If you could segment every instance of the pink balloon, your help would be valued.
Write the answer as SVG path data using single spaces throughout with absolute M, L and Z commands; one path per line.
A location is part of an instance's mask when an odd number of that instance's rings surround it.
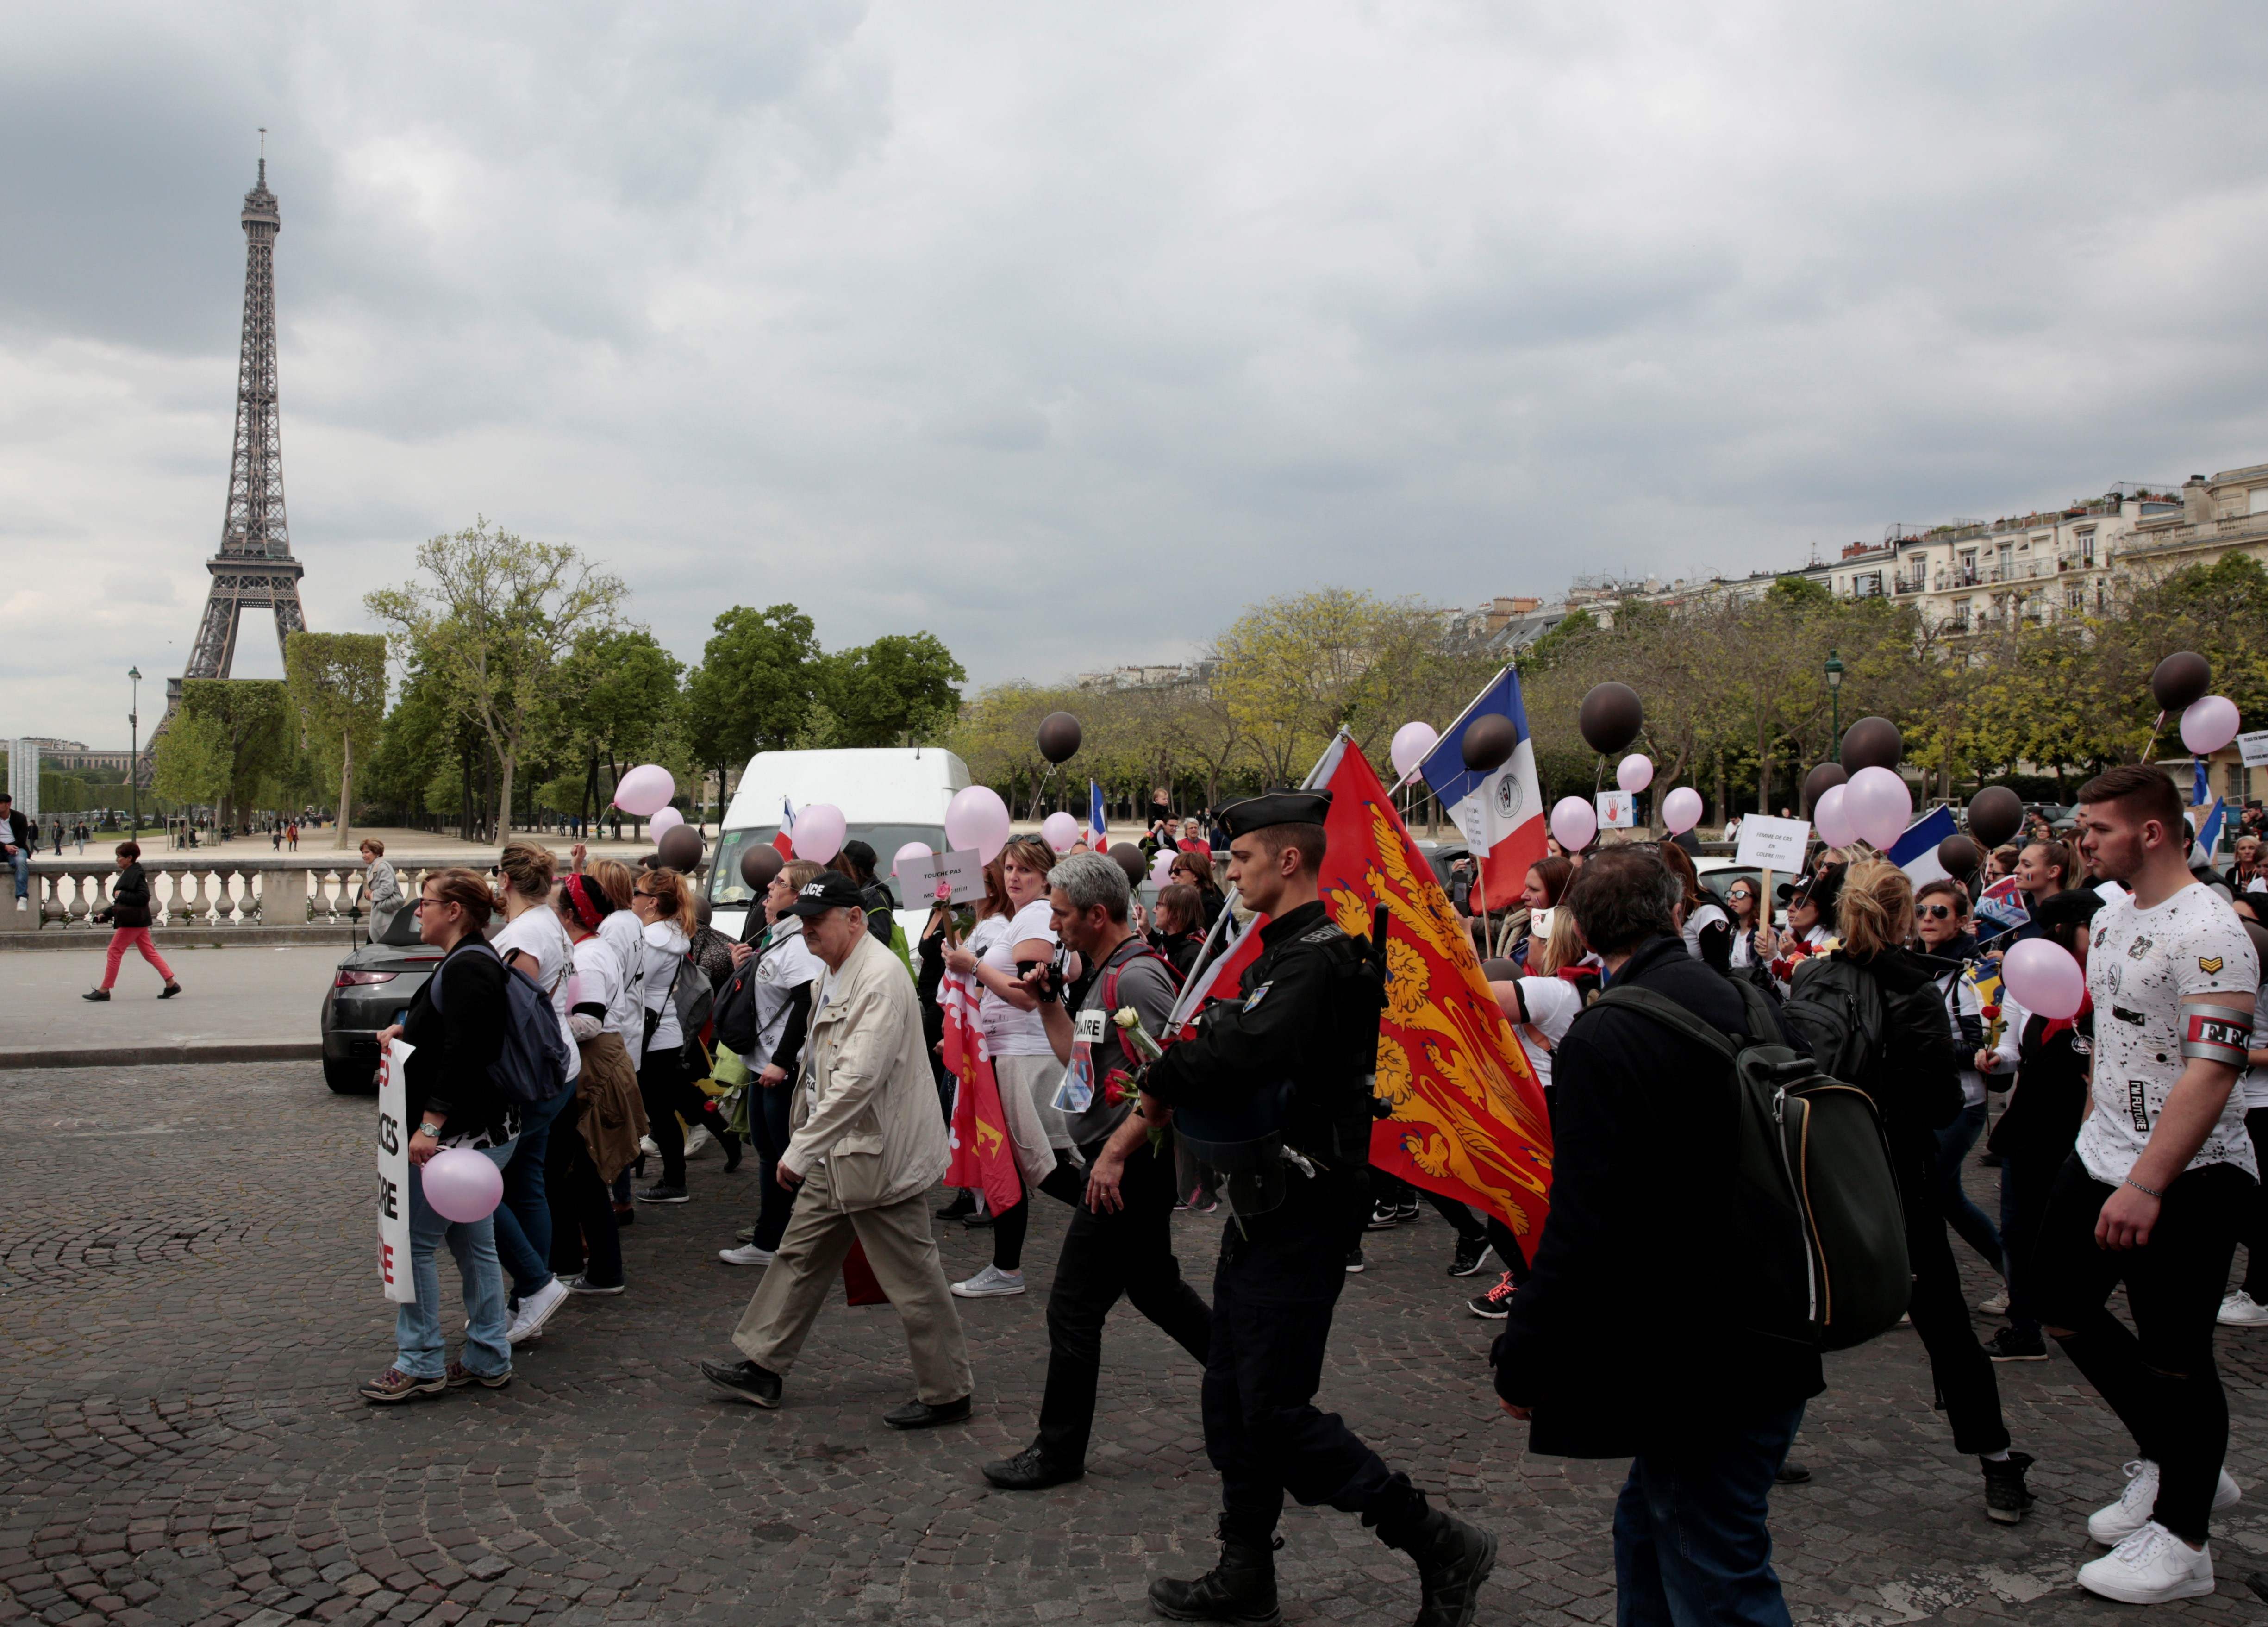
M 1068 812 L 1058 811 L 1049 814 L 1042 822 L 1042 836 L 1052 851 L 1059 855 L 1066 853 L 1079 839 L 1081 832 L 1079 822 Z
M 2238 708 L 2228 696 L 2208 695 L 2193 703 L 2183 714 L 2179 729 L 2183 744 L 2195 755 L 2209 755 L 2230 744 L 2242 728 Z
M 668 829 L 683 825 L 686 821 L 682 814 L 671 806 L 666 806 L 652 816 L 649 827 L 650 836 L 657 843 Z
M 1661 813 L 1666 828 L 1673 835 L 1690 830 L 1700 821 L 1704 809 L 1703 800 L 1698 791 L 1690 787 L 1681 786 L 1670 791 L 1662 801 Z
M 487 1218 L 494 1210 L 504 1193 L 502 1172 L 483 1152 L 469 1148 L 450 1148 L 438 1152 L 423 1167 L 420 1176 L 426 1202 L 438 1213 L 453 1223 L 474 1223 Z
M 1894 845 L 1911 821 L 1912 810 L 1911 793 L 1904 779 L 1888 768 L 1872 766 L 1859 769 L 1846 784 L 1844 808 L 1857 836 L 1880 850 Z
M 2085 973 L 2075 957 L 2048 939 L 2034 939 L 2017 943 L 2004 956 L 2002 972 L 2007 991 L 2027 1010 L 2054 1020 L 2073 1018 L 2082 1005 L 2086 990 Z
M 1177 850 L 1169 848 L 1160 850 L 1153 858 L 1150 878 L 1154 884 L 1162 887 L 1168 884 L 1172 865 L 1177 856 Z
M 1581 797 L 1572 796 L 1562 799 L 1554 807 L 1550 817 L 1550 831 L 1565 850 L 1578 853 L 1587 846 L 1596 833 L 1596 812 L 1592 801 Z
M 988 865 L 1005 847 L 1011 833 L 1011 818 L 1007 806 L 997 792 L 985 785 L 971 785 L 958 792 L 948 806 L 946 816 L 946 828 L 950 848 L 955 850 L 973 850 Z
M 917 862 L 933 857 L 932 850 L 924 843 L 917 841 L 905 843 L 894 856 L 891 873 L 895 876 L 911 862 Z
M 1850 819 L 1846 805 L 1848 784 L 1837 784 L 1822 793 L 1814 807 L 1814 827 L 1821 840 L 1831 848 L 1846 848 L 1857 839 L 1857 832 Z
M 1392 737 L 1388 755 L 1397 774 L 1405 778 L 1414 772 L 1438 742 L 1438 733 L 1430 725 L 1419 720 L 1403 725 Z
M 790 831 L 796 858 L 821 865 L 828 863 L 839 853 L 848 832 L 845 819 L 840 809 L 834 805 L 816 802 L 795 812 Z
M 630 815 L 641 818 L 650 817 L 669 804 L 674 796 L 674 780 L 666 769 L 655 763 L 637 766 L 622 776 L 616 787 L 613 805 Z
M 1653 780 L 1654 768 L 1650 760 L 1641 754 L 1631 754 L 1621 760 L 1616 769 L 1616 781 L 1620 789 L 1634 796 L 1646 789 Z

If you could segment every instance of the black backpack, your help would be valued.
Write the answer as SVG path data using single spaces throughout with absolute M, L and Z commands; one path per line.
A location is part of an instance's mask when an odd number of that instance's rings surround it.
M 567 1086 L 568 1045 L 549 995 L 526 974 L 505 961 L 505 1005 L 503 1042 L 497 1059 L 490 1066 L 490 1079 L 504 1099 L 524 1108 L 549 1102 Z M 429 982 L 430 999 L 435 1012 L 441 1012 L 444 961 Z M 502 961 L 492 945 L 480 939 L 470 946 Z
M 1895 1327 L 1906 1310 L 1912 1284 L 1902 1202 L 1881 1116 L 1867 1093 L 1822 1071 L 1813 1057 L 1778 1041 L 1750 1038 L 1775 1033 L 1769 1001 L 1754 987 L 1735 982 L 1747 1013 L 1749 1034 L 1728 1037 L 1672 999 L 1642 988 L 1609 987 L 1594 1004 L 1618 1006 L 1676 1032 L 1726 1059 L 1734 1085 L 1737 1206 L 1797 1235 L 1805 1265 L 1805 1303 L 1792 1320 L 1807 1326 L 1822 1351 L 1849 1349 Z
M 1880 987 L 1874 977 L 1839 956 L 1824 953 L 1799 961 L 1791 975 L 1789 993 L 1779 1007 L 1780 1019 L 1793 1037 L 1808 1049 L 1823 1073 L 1853 1084 L 1865 1082 L 1887 1043 L 1889 1023 Z

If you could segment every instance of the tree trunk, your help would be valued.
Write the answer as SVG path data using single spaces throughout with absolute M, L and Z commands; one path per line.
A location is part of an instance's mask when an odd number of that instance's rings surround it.
M 1715 796 L 1712 810 L 1720 826 L 1729 816 L 1728 792 L 1725 750 L 1720 747 L 1716 755 L 1715 766 Z
M 1771 759 L 1769 724 L 1760 706 L 1758 725 L 1758 784 L 1756 813 L 1769 817 L 1771 813 L 1770 789 L 1771 781 Z
M 342 734 L 342 770 L 334 846 L 335 851 L 347 849 L 350 822 L 351 754 L 351 733 L 346 733 Z
M 508 842 L 511 836 L 516 772 L 516 753 L 502 756 L 499 812 L 496 824 L 498 843 Z

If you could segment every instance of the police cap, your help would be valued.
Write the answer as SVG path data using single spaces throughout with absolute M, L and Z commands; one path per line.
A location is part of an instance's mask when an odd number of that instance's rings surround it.
M 1219 820 L 1230 839 L 1270 827 L 1289 824 L 1325 824 L 1332 799 L 1329 790 L 1312 791 L 1282 790 L 1233 802 L 1219 809 Z

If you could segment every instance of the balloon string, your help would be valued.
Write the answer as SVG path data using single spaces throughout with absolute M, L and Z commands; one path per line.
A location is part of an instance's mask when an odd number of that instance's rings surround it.
M 2154 725 L 2148 745 L 2139 762 L 2146 764 L 2154 761 L 2155 743 L 2167 716 L 2167 711 L 2161 708 Z

